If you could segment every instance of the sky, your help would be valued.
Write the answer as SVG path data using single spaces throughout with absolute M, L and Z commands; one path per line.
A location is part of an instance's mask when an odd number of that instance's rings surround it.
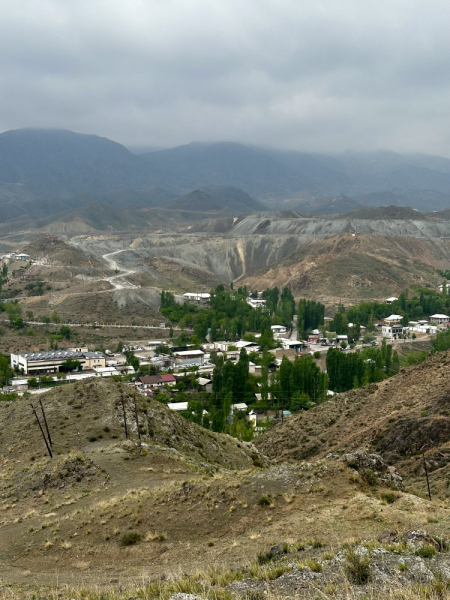
M 25 127 L 55 127 L 104 136 L 129 146 L 170 147 L 196 141 L 235 141 L 269 147 L 325 152 L 382 149 L 450 155 L 450 2 L 444 0 L 189 0 L 1 0 L 0 9 L 0 131 Z

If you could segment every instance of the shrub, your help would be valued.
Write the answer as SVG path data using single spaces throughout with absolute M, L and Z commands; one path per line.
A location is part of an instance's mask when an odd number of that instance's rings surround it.
M 422 558 L 432 558 L 436 555 L 436 551 L 435 547 L 429 544 L 424 544 L 418 548 L 415 552 L 416 556 L 418 556 Z
M 376 475 L 373 470 L 369 469 L 366 469 L 363 474 L 364 479 L 368 484 L 372 486 L 377 484 L 378 480 L 377 476 Z
M 257 561 L 259 565 L 269 564 L 268 563 L 274 558 L 271 552 L 266 552 L 268 553 L 259 553 L 257 557 Z
M 346 551 L 346 563 L 345 565 L 348 578 L 356 585 L 361 585 L 367 583 L 370 578 L 370 559 L 359 555 L 353 550 Z
M 321 355 L 321 352 L 319 351 L 315 351 L 313 355 L 315 359 L 320 359 Z
M 134 531 L 130 531 L 123 534 L 120 539 L 120 544 L 123 546 L 128 546 L 137 544 L 141 539 L 141 535 L 138 532 Z
M 322 566 L 318 561 L 311 559 L 305 562 L 306 566 L 308 566 L 313 572 L 320 573 L 322 572 Z
M 409 567 L 408 568 L 408 564 L 404 563 L 400 563 L 399 566 L 399 570 L 402 572 L 407 571 Z
M 261 506 L 270 506 L 271 502 L 271 501 L 270 497 L 265 495 L 259 498 L 258 503 Z
M 387 504 L 392 504 L 400 498 L 400 495 L 393 492 L 387 492 L 382 494 L 381 495 L 381 499 L 387 502 Z

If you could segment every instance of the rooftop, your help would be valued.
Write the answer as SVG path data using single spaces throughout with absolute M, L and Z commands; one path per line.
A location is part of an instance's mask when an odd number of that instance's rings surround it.
M 64 360 L 70 358 L 104 358 L 104 355 L 100 352 L 79 351 L 63 350 L 58 350 L 56 351 L 45 351 L 29 353 L 20 353 L 19 356 L 23 357 L 29 362 L 56 360 Z

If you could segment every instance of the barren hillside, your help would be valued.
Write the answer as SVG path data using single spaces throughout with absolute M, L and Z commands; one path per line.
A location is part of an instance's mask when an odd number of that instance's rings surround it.
M 378 452 L 405 477 L 410 487 L 425 493 L 426 487 L 422 463 L 422 452 L 426 452 L 431 468 L 432 491 L 441 495 L 449 494 L 448 481 L 450 473 L 450 352 L 434 354 L 421 364 L 401 370 L 398 375 L 378 384 L 374 384 L 339 395 L 312 410 L 300 413 L 288 419 L 284 425 L 278 425 L 256 440 L 257 447 L 269 456 L 280 461 L 301 460 L 323 457 L 330 453 L 350 452 L 357 448 L 365 448 L 372 452 Z

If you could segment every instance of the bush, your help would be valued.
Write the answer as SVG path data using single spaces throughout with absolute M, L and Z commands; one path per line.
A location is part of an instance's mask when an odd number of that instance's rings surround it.
M 274 557 L 271 552 L 266 552 L 268 553 L 259 553 L 257 557 L 257 561 L 259 565 L 264 565 L 269 563 Z
M 429 544 L 424 544 L 418 548 L 415 552 L 416 556 L 418 556 L 422 558 L 432 558 L 436 555 L 436 551 L 435 547 Z
M 400 498 L 400 495 L 396 493 L 392 492 L 389 492 L 381 494 L 381 499 L 387 502 L 387 504 L 392 504 Z
M 263 496 L 259 498 L 258 503 L 261 506 L 268 506 L 271 504 L 271 500 L 269 496 Z
M 377 476 L 376 475 L 373 470 L 369 469 L 366 469 L 363 474 L 364 479 L 368 484 L 372 486 L 377 484 L 378 480 Z
M 321 356 L 321 352 L 319 351 L 315 351 L 313 355 L 315 359 L 319 359 Z
M 347 575 L 351 582 L 357 585 L 362 585 L 368 582 L 371 576 L 370 567 L 370 558 L 358 555 L 355 551 L 349 550 L 346 554 L 346 564 L 345 564 Z
M 141 539 L 141 535 L 138 532 L 134 531 L 130 531 L 123 534 L 120 539 L 120 544 L 123 546 L 128 546 L 137 544 Z

